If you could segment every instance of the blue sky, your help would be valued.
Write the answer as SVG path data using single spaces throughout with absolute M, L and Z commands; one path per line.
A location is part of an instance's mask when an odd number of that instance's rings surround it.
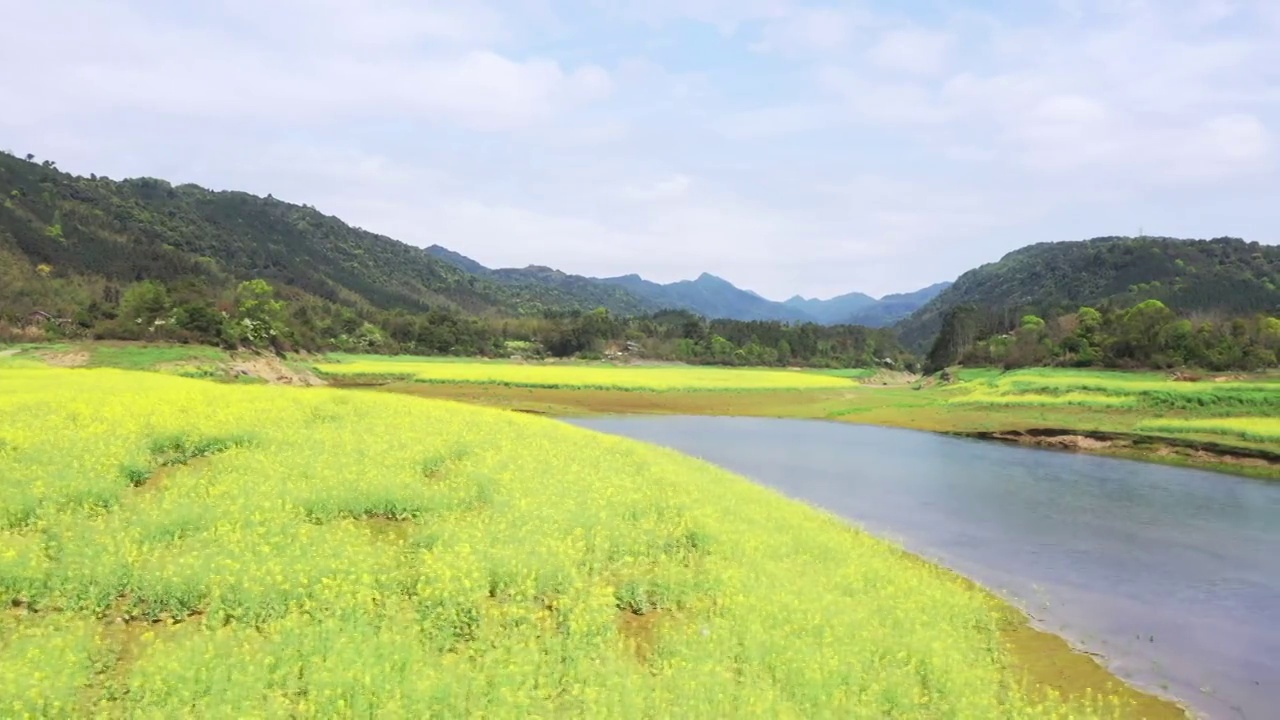
M 820 3 L 797 0 L 483 0 L 453 1 L 217 0 L 198 4 L 151 0 L 13 2 L 0 29 L 0 148 L 56 160 L 66 170 L 115 177 L 149 175 L 221 189 L 240 189 L 316 206 L 353 224 L 420 246 L 439 243 L 494 267 L 542 264 L 596 276 L 635 272 L 664 283 L 709 271 L 772 298 L 908 291 L 958 274 L 1025 244 L 1136 232 L 1191 237 L 1231 235 L 1274 244 L 1279 234 L 1280 4 L 1272 0 L 1105 0 Z

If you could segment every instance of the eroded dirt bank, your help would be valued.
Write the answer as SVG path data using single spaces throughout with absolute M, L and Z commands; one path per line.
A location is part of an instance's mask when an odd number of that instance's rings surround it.
M 1223 466 L 1230 468 L 1280 471 L 1280 452 L 1234 446 L 1198 440 L 1151 436 L 1133 433 L 1104 432 L 1053 428 L 1034 428 L 1025 430 L 993 431 L 947 431 L 951 435 L 1006 442 L 1045 448 L 1106 454 L 1159 461 L 1179 461 L 1190 465 Z

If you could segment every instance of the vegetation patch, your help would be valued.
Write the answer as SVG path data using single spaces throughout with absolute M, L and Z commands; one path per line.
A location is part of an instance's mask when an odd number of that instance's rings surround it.
M 149 445 L 149 451 L 155 463 L 162 466 L 185 464 L 194 459 L 215 455 L 237 447 L 241 447 L 251 444 L 252 440 L 250 434 L 207 437 L 193 437 L 183 433 L 176 433 L 153 438 Z
M 1280 442 L 1280 418 L 1270 417 L 1237 417 L 1235 418 L 1189 419 L 1170 419 L 1152 420 L 1141 423 L 1139 429 L 1146 432 L 1161 433 L 1223 435 L 1260 443 Z
M 317 364 L 316 371 L 329 376 L 360 379 L 379 377 L 391 380 L 410 376 L 416 382 L 493 384 L 514 387 L 537 387 L 628 390 L 638 391 L 791 389 L 849 387 L 849 380 L 843 377 L 816 373 L 684 366 L 666 367 L 624 367 L 574 366 L 463 362 L 448 363 L 374 360 Z
M 1152 412 L 1177 411 L 1232 413 L 1249 411 L 1280 415 L 1280 394 L 1272 383 L 1258 381 L 1182 382 L 1154 373 L 1131 373 L 1115 371 L 1090 371 L 1047 369 L 1029 369 L 997 374 L 986 372 L 961 373 L 962 382 L 947 388 L 949 403 L 988 405 L 1071 405 L 1131 408 Z
M 277 714 L 298 717 L 377 715 L 628 717 L 656 713 L 688 717 L 1097 717 L 1122 715 L 1126 707 L 1079 696 L 1043 698 L 1027 688 L 1002 643 L 998 611 L 990 601 L 839 520 L 689 457 L 534 417 L 381 393 L 236 386 L 112 370 L 0 369 L 0 389 L 19 381 L 24 392 L 0 393 L 0 435 L 23 446 L 22 454 L 0 459 L 0 505 L 7 515 L 34 501 L 40 522 L 0 531 L 0 600 L 40 609 L 0 624 L 0 706 L 39 715 L 176 716 Z M 209 446 L 200 439 L 254 437 L 254 441 L 155 493 L 137 494 L 87 515 L 65 499 L 119 486 L 115 468 L 154 443 L 160 457 L 185 457 Z M 152 620 L 203 617 L 190 631 L 146 631 L 130 642 L 126 662 L 111 664 L 123 643 L 97 630 L 113 614 Z M 410 512 L 402 542 L 370 528 L 398 511 Z

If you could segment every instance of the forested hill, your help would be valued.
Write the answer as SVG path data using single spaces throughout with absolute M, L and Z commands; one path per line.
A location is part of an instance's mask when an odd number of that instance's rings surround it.
M 1130 307 L 1149 299 L 1159 300 L 1177 314 L 1242 315 L 1264 312 L 1274 314 L 1280 307 L 1280 248 L 1234 238 L 1196 240 L 1159 237 L 1105 237 L 1082 241 L 1043 243 L 1021 248 L 994 262 L 966 272 L 938 296 L 897 325 L 903 343 L 919 352 L 926 351 L 950 309 L 969 305 L 1008 330 L 1015 329 L 1024 313 L 1047 318 L 1076 311 L 1081 307 Z
M 705 272 L 694 279 L 663 284 L 647 280 L 636 274 L 602 278 L 595 278 L 569 274 L 543 266 L 492 269 L 467 256 L 442 246 L 433 245 L 425 249 L 428 253 L 465 271 L 504 283 L 534 282 L 549 285 L 577 295 L 594 292 L 606 292 L 606 288 L 637 298 L 648 310 L 675 309 L 693 312 L 708 318 L 719 318 L 746 321 L 773 321 L 795 323 L 816 323 L 824 325 L 852 324 L 874 327 L 887 327 L 919 308 L 950 283 L 941 283 L 910 293 L 888 295 L 878 300 L 867 295 L 855 292 L 824 300 L 794 297 L 784 302 L 772 301 L 754 292 L 740 288 L 727 280 Z
M 84 305 L 85 298 L 69 291 L 145 279 L 229 288 L 237 281 L 263 277 L 287 294 L 301 294 L 345 306 L 421 312 L 433 308 L 471 313 L 536 314 L 546 309 L 587 310 L 602 306 L 616 312 L 643 312 L 653 307 L 622 289 L 592 284 L 570 287 L 533 281 L 498 282 L 466 272 L 414 246 L 350 226 L 311 207 L 238 192 L 215 192 L 193 185 L 172 185 L 164 180 L 145 178 L 116 181 L 100 176 L 78 177 L 59 171 L 53 163 L 28 161 L 0 152 L 0 306 L 14 314 L 38 310 L 67 316 Z M 19 265 L 42 267 L 42 278 L 62 281 L 56 291 L 40 281 L 4 271 Z

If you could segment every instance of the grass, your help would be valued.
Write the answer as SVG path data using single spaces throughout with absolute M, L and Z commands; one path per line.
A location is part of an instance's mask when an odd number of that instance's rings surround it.
M 949 390 L 954 394 L 950 403 L 978 402 L 989 404 L 1048 404 L 1123 405 L 1155 411 L 1182 410 L 1212 412 L 1237 412 L 1244 410 L 1280 416 L 1280 387 L 1260 379 L 1219 382 L 1177 382 L 1157 374 L 1055 369 L 1033 369 L 1009 372 L 996 376 L 974 377 Z
M 92 367 L 105 367 L 132 370 L 149 370 L 166 364 L 198 362 L 211 363 L 223 360 L 228 356 L 226 351 L 211 347 L 195 345 L 173 345 L 169 344 L 149 345 L 119 344 L 115 345 L 95 344 L 90 346 L 88 365 Z
M 1093 668 L 1088 693 L 1079 683 L 1024 683 L 1038 656 L 1011 638 L 1008 610 L 968 585 L 830 516 L 700 461 L 658 448 L 516 413 L 370 392 L 230 385 L 120 370 L 1 367 L 0 383 L 0 598 L 15 609 L 0 615 L 0 705 L 9 716 L 296 717 L 898 717 L 1015 718 L 1177 715 L 1177 708 L 1119 687 L 1102 701 L 1106 675 L 1085 656 L 1064 654 Z
M 1145 421 L 1138 426 L 1140 430 L 1157 433 L 1222 435 L 1262 443 L 1280 443 L 1280 418 L 1236 417 L 1238 418 L 1190 419 L 1179 420 L 1170 419 Z
M 863 379 L 872 377 L 876 374 L 876 370 L 867 368 L 842 368 L 840 369 L 806 369 L 805 372 L 852 379 Z
M 780 370 L 685 366 L 664 366 L 620 367 L 581 365 L 533 365 L 479 362 L 415 362 L 405 359 L 363 359 L 336 363 L 320 363 L 314 366 L 320 375 L 343 378 L 393 377 L 427 383 L 468 383 L 528 387 L 603 389 L 638 391 L 703 390 L 758 390 L 850 387 L 850 381 L 845 377 L 828 374 Z

